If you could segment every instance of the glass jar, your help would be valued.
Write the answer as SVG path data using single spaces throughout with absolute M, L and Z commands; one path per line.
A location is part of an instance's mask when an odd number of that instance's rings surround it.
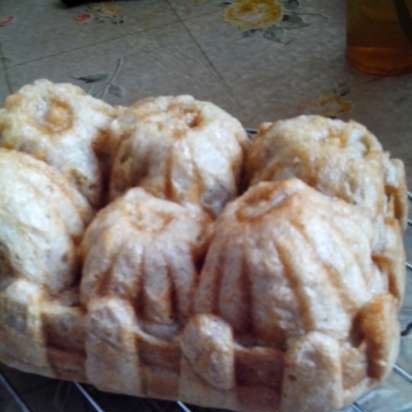
M 350 64 L 360 70 L 371 74 L 384 75 L 398 74 L 412 71 L 412 0 L 347 0 L 347 58 Z

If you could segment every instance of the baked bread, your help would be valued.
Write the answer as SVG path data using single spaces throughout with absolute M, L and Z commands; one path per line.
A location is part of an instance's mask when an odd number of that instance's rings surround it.
M 120 143 L 111 173 L 110 190 L 112 199 L 131 187 L 139 186 L 158 197 L 165 198 L 183 204 L 193 204 L 201 206 L 204 210 L 215 216 L 221 211 L 226 202 L 237 196 L 243 158 L 243 149 L 246 145 L 247 139 L 246 134 L 239 121 L 212 103 L 194 100 L 192 96 L 164 96 L 155 98 L 148 98 L 138 102 L 132 106 L 112 124 L 112 133 Z
M 399 333 L 397 314 L 404 293 L 405 259 L 402 240 L 404 186 L 401 163 L 390 159 L 373 137 L 369 143 L 374 156 L 362 155 L 364 149 L 325 144 L 341 168 L 331 181 L 320 184 L 309 165 L 322 165 L 321 157 L 304 139 L 312 139 L 313 124 L 306 133 L 299 126 L 303 119 L 289 120 L 288 133 L 297 128 L 296 152 L 303 158 L 306 149 L 308 161 L 297 172 L 292 168 L 282 177 L 270 166 L 278 151 L 272 153 L 264 125 L 245 165 L 250 186 L 240 195 L 245 136 L 237 121 L 213 105 L 187 97 L 157 97 L 118 111 L 104 138 L 105 162 L 96 157 L 102 175 L 101 187 L 111 186 L 113 199 L 96 213 L 94 203 L 58 162 L 65 159 L 64 152 L 48 164 L 22 145 L 28 154 L 0 148 L 0 360 L 10 366 L 41 375 L 89 383 L 109 392 L 184 401 L 204 406 L 259 412 L 320 412 L 342 407 L 381 381 L 391 369 L 398 351 Z M 351 159 L 357 157 L 370 179 L 369 191 L 344 193 L 346 170 L 355 170 L 354 176 L 360 177 Z M 83 141 L 93 142 L 96 128 L 90 127 Z M 285 165 L 296 149 L 285 149 L 283 160 Z M 18 127 L 33 127 L 25 117 Z M 309 121 L 325 125 L 329 120 L 317 118 Z M 361 187 L 363 183 L 355 179 L 352 188 Z M 182 153 L 190 149 L 196 154 L 186 157 Z M 353 126 L 341 123 L 340 132 Z M 0 116 L 11 117 L 8 108 Z M 121 166 L 124 155 L 129 166 Z
M 353 121 L 348 122 L 316 116 L 303 115 L 296 118 L 264 123 L 260 126 L 258 134 L 249 148 L 246 164 L 247 175 L 250 184 L 266 180 L 280 180 L 291 177 L 296 177 L 303 180 L 309 185 L 326 194 L 338 197 L 350 203 L 368 208 L 375 216 L 384 215 L 396 217 L 406 228 L 407 214 L 406 179 L 403 163 L 399 160 L 390 158 L 388 153 L 384 152 L 376 137 L 362 125 Z
M 140 188 L 133 188 L 101 210 L 86 231 L 80 250 L 84 261 L 80 292 L 81 301 L 86 306 L 94 299 L 115 295 L 129 301 L 136 310 L 143 328 L 153 329 L 155 334 L 162 334 L 162 329 L 178 330 L 190 316 L 191 302 L 198 277 L 198 271 L 206 250 L 209 220 L 208 216 L 200 210 L 189 210 L 175 203 L 154 197 Z
M 43 318 L 43 307 L 55 296 L 66 293 L 78 282 L 80 263 L 77 246 L 81 240 L 85 227 L 92 217 L 92 212 L 86 199 L 69 184 L 61 174 L 45 163 L 23 153 L 5 149 L 0 149 L 0 334 L 0 359 L 14 367 L 13 361 L 4 355 L 10 351 L 19 363 L 15 366 L 26 365 L 30 368 L 40 366 L 39 373 L 53 376 L 52 370 L 48 366 L 47 342 L 44 337 Z M 54 317 L 60 309 L 59 305 L 53 313 Z
M 0 207 L 0 283 L 8 283 L 20 277 L 39 285 L 53 293 L 61 291 L 74 283 L 80 269 L 77 245 L 81 240 L 85 227 L 92 217 L 91 210 L 85 198 L 68 184 L 61 174 L 45 163 L 23 153 L 0 148 L 0 184 L 1 190 Z
M 233 364 L 239 382 L 257 385 L 255 402 L 263 402 L 264 394 L 259 391 L 259 385 L 273 390 L 271 402 L 278 397 L 279 409 L 283 411 L 314 411 L 338 408 L 354 399 L 360 388 L 369 387 L 374 380 L 384 378 L 396 358 L 399 332 L 396 317 L 398 298 L 403 292 L 403 267 L 396 276 L 398 260 L 386 259 L 386 264 L 380 265 L 382 254 L 381 245 L 387 240 L 379 238 L 390 228 L 377 232 L 373 219 L 365 211 L 334 198 L 330 198 L 306 186 L 301 180 L 293 180 L 259 183 L 253 186 L 242 196 L 227 206 L 217 221 L 215 231 L 203 268 L 194 304 L 195 312 L 201 314 L 210 313 L 218 316 L 231 326 L 236 344 L 248 347 L 276 348 L 282 355 L 277 370 L 281 378 L 273 385 L 273 376 L 257 377 L 244 373 Z M 399 226 L 395 224 L 395 233 L 399 233 Z
M 61 171 L 66 179 L 76 187 L 89 201 L 94 206 L 101 205 L 103 188 L 102 175 L 103 171 L 100 164 L 99 155 L 104 162 L 107 142 L 107 130 L 116 113 L 115 109 L 107 104 L 86 94 L 81 88 L 67 83 L 55 84 L 47 80 L 37 80 L 31 85 L 26 85 L 16 93 L 7 97 L 4 108 L 0 110 L 0 147 L 18 150 L 30 154 L 38 159 L 42 160 Z

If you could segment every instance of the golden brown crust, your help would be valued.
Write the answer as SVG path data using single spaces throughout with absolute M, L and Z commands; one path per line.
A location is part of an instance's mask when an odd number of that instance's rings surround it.
M 389 154 L 385 153 L 375 136 L 363 126 L 353 121 L 347 122 L 329 119 L 319 116 L 299 116 L 299 117 L 262 125 L 256 138 L 249 148 L 246 163 L 247 178 L 251 184 L 261 181 L 280 180 L 295 176 L 325 194 L 338 197 L 349 203 L 365 207 L 375 215 L 382 215 L 394 217 L 400 221 L 405 229 L 407 214 L 406 179 L 402 162 L 396 159 L 390 159 Z
M 66 153 L 59 153 L 46 165 L 50 136 L 56 139 L 75 127 L 77 110 L 84 104 L 108 117 L 103 103 L 88 100 L 77 88 L 40 82 L 10 97 L 0 115 L 3 140 L 33 156 L 0 148 L 0 360 L 15 368 L 48 376 L 90 383 L 106 391 L 166 399 L 178 399 L 199 405 L 255 412 L 325 411 L 346 405 L 387 376 L 397 355 L 399 331 L 396 315 L 404 293 L 404 253 L 401 241 L 406 212 L 403 164 L 384 153 L 375 138 L 360 125 L 335 122 L 316 117 L 262 125 L 260 135 L 250 151 L 247 168 L 253 187 L 225 207 L 225 203 L 237 194 L 245 135 L 238 122 L 220 109 L 187 96 L 151 98 L 119 111 L 123 114 L 97 138 L 95 118 L 78 148 L 87 158 L 90 149 L 105 155 L 97 162 L 107 179 L 113 158 L 112 188 L 117 198 L 97 213 L 88 227 L 92 212 L 83 194 L 94 204 L 94 191 L 88 192 L 59 166 Z M 41 119 L 32 119 L 24 109 L 46 89 L 47 110 Z M 16 119 L 31 130 L 20 147 L 12 124 Z M 317 148 L 307 143 L 325 138 L 329 143 Z M 80 98 L 80 106 L 70 104 L 72 94 Z M 334 156 L 335 175 L 325 152 Z M 135 183 L 144 187 L 124 191 Z M 94 175 L 86 173 L 86 187 Z M 124 154 L 128 160 L 125 167 L 120 164 Z M 30 139 L 35 135 L 41 139 L 36 144 Z M 288 173 L 301 179 L 286 179 Z M 259 184 L 258 179 L 276 180 Z M 276 146 L 287 135 L 289 141 Z M 209 216 L 219 215 L 214 223 Z M 150 134 L 156 143 L 146 140 Z
M 366 340 L 368 363 L 368 375 L 372 378 L 381 379 L 390 372 L 391 366 L 395 360 L 398 354 L 399 328 L 399 324 L 393 320 L 397 315 L 397 303 L 395 298 L 388 294 L 382 294 L 375 297 L 363 307 L 358 316 L 357 320 L 360 334 Z
M 199 313 L 214 313 L 224 318 L 240 334 L 251 334 L 258 341 L 285 345 L 288 338 L 298 337 L 312 330 L 330 334 L 340 339 L 347 337 L 353 315 L 376 294 L 387 290 L 389 273 L 383 272 L 377 275 L 378 268 L 373 261 L 373 248 L 375 244 L 375 225 L 364 211 L 336 199 L 326 197 L 297 180 L 287 180 L 278 182 L 257 184 L 228 206 L 218 219 L 215 232 L 204 265 L 195 302 L 195 310 Z
M 62 172 L 66 179 L 78 189 L 89 201 L 95 207 L 101 204 L 103 192 L 102 172 L 98 155 L 105 151 L 108 128 L 116 113 L 115 109 L 109 105 L 88 95 L 79 87 L 69 84 L 55 84 L 47 80 L 37 80 L 33 84 L 25 86 L 16 93 L 6 98 L 4 109 L 0 109 L 0 146 L 25 152 L 40 160 L 44 161 Z
M 110 186 L 111 199 L 118 196 L 130 187 L 139 186 L 156 196 L 184 204 L 190 203 L 199 205 L 214 216 L 220 213 L 226 202 L 237 196 L 243 158 L 243 149 L 247 144 L 246 134 L 238 121 L 227 113 L 211 103 L 199 101 L 190 96 L 163 96 L 141 100 L 135 104 L 112 124 L 112 133 L 120 142 L 112 170 Z
M 128 301 L 141 321 L 141 326 L 147 330 L 156 329 L 157 334 L 168 334 L 181 326 L 190 315 L 191 307 L 191 300 L 198 277 L 197 268 L 198 262 L 202 260 L 206 247 L 209 219 L 205 213 L 196 209 L 188 209 L 169 201 L 157 198 L 147 193 L 142 189 L 135 187 L 100 211 L 86 232 L 81 247 L 84 262 L 80 292 L 82 302 L 87 306 L 95 297 L 116 296 Z
M 55 292 L 61 291 L 75 282 L 80 267 L 76 247 L 83 233 L 84 228 L 91 218 L 91 210 L 84 198 L 66 182 L 60 174 L 46 164 L 25 154 L 10 150 L 0 149 L 0 185 L 2 192 L 0 199 L 0 273 L 2 282 L 8 278 L 24 278 Z
M 187 324 L 184 332 L 182 336 L 182 355 L 188 362 L 195 373 L 211 386 L 217 389 L 225 391 L 233 389 L 235 385 L 235 357 L 232 330 L 229 326 L 219 318 L 214 318 L 210 316 L 200 315 L 193 317 Z

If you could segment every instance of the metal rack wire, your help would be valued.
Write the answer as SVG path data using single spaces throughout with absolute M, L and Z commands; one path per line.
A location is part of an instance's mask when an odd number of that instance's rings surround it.
M 0 383 L 11 396 L 16 404 L 22 412 L 34 412 L 21 395 L 19 389 L 14 386 L 0 369 Z M 88 386 L 75 382 L 71 383 L 75 389 L 85 400 L 94 412 L 106 412 L 105 408 L 99 404 L 99 402 L 87 387 Z M 400 365 L 395 364 L 393 371 L 406 382 L 411 385 L 411 391 L 412 389 L 412 375 L 405 370 Z M 176 401 L 176 405 L 181 412 L 193 412 L 192 408 L 180 401 Z M 359 402 L 355 402 L 351 405 L 354 412 L 368 412 Z M 412 333 L 412 318 L 406 327 L 405 327 L 401 333 L 403 337 Z M 406 265 L 409 276 L 412 276 L 412 263 L 407 262 Z M 410 203 L 412 204 L 412 193 L 408 191 L 408 198 Z M 257 132 L 253 129 L 247 129 L 248 134 L 253 134 Z M 412 228 L 412 219 L 408 219 L 408 227 Z M 156 410 L 162 410 L 159 406 Z

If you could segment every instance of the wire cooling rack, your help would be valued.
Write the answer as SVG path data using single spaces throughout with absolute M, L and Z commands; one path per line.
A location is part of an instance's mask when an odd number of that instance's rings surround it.
M 75 382 L 60 382 L 15 371 L 0 365 L 0 388 L 4 389 L 0 394 L 0 411 L 45 412 L 55 411 L 60 412 L 181 412 L 217 411 L 187 405 L 179 401 L 175 402 L 157 401 L 102 393 L 91 387 Z M 412 412 L 412 219 L 408 219 L 408 227 L 405 240 L 408 258 L 407 266 L 407 289 L 405 303 L 401 313 L 402 334 L 401 343 L 401 354 L 393 369 L 393 373 L 384 384 L 368 393 L 341 412 Z M 28 388 L 27 380 L 41 382 Z M 43 391 L 46 385 L 54 385 L 52 391 Z M 408 191 L 408 199 L 412 206 L 412 193 Z M 247 128 L 248 134 L 254 134 L 255 130 Z M 3 402 L 3 408 L 1 399 L 8 396 L 9 400 Z M 33 392 L 37 393 L 37 398 L 33 399 Z M 52 397 L 52 400 L 48 400 L 47 396 Z

